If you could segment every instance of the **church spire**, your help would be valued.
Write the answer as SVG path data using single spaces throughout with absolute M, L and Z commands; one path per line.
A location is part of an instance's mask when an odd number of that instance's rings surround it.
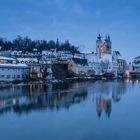
M 97 38 L 97 39 L 101 40 L 101 35 L 99 34 Z

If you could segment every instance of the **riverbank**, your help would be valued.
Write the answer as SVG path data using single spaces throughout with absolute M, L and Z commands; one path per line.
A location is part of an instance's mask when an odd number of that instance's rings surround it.
M 21 81 L 5 82 L 0 82 L 0 89 L 9 87 L 13 85 L 22 84 L 55 84 L 64 83 L 75 82 L 94 81 L 99 81 L 97 80 L 101 81 L 105 81 L 112 80 L 110 81 L 117 80 L 127 80 L 129 79 L 127 78 L 123 78 L 117 77 L 119 78 L 110 77 L 106 78 L 108 77 L 96 76 L 98 77 L 75 77 L 63 79 L 36 79 L 32 80 L 30 79 Z M 128 80 L 134 80 L 132 78 Z
M 9 87 L 13 84 L 11 82 L 0 82 L 0 89 Z

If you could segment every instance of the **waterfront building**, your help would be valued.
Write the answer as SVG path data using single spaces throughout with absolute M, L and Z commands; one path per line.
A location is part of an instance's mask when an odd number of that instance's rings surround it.
M 87 61 L 88 61 L 88 65 L 94 70 L 96 75 L 101 75 L 105 73 L 114 73 L 115 75 L 116 77 L 117 75 L 118 66 L 117 61 L 113 61 L 112 59 L 112 55 L 110 54 L 105 54 L 104 56 L 100 57 L 99 58 L 98 54 L 94 53 L 87 53 L 89 54 L 85 54 Z
M 74 58 L 70 60 L 68 64 L 68 70 L 69 72 L 74 74 L 76 76 L 88 76 L 88 73 L 93 70 L 89 67 L 87 60 L 88 59 L 84 59 Z
M 118 65 L 116 60 L 115 62 L 112 58 L 112 55 L 111 54 L 107 54 L 103 56 L 100 60 L 100 64 L 102 72 L 103 73 L 112 73 L 116 76 L 114 77 L 117 77 Z
M 117 62 L 115 61 L 113 61 L 112 56 L 112 43 L 110 39 L 110 38 L 109 34 L 108 36 L 106 36 L 104 41 L 103 42 L 100 34 L 99 34 L 96 41 L 96 58 L 97 56 L 96 62 L 100 63 L 100 67 L 99 69 L 98 67 L 99 71 L 98 73 L 102 74 L 107 73 L 115 73 L 113 74 L 117 75 Z
M 30 70 L 30 78 L 33 79 L 37 80 L 38 79 L 42 79 L 44 74 L 43 70 L 42 65 L 38 64 L 31 64 L 30 66 L 29 64 Z
M 15 80 L 21 81 L 27 79 L 27 78 L 29 75 L 29 67 L 25 64 L 20 64 L 17 60 L 17 59 L 12 58 L 8 57 L 0 56 L 0 81 L 17 81 Z
M 8 51 L 0 51 L 0 56 L 10 57 L 10 50 Z
M 125 71 L 127 68 L 127 63 L 125 59 L 117 59 L 118 67 L 118 74 L 121 74 L 122 75 Z
M 122 76 L 123 74 L 126 69 L 126 60 L 122 58 L 122 57 L 119 51 L 112 51 L 112 43 L 109 35 L 105 37 L 105 40 L 103 41 L 100 34 L 99 34 L 96 41 L 96 53 L 94 55 L 95 58 L 97 58 L 92 61 L 93 64 L 98 64 L 99 62 L 100 66 L 99 65 L 98 69 L 96 68 L 96 65 L 93 65 L 94 70 L 95 69 L 97 69 L 96 71 L 98 70 L 99 71 L 97 72 L 102 74 L 107 73 L 113 73 L 115 76 L 116 77 L 121 74 Z
M 91 67 L 91 68 L 95 73 L 95 75 L 99 75 L 101 72 L 101 68 L 99 58 L 96 53 L 87 53 L 86 52 L 85 57 L 87 60 L 89 67 Z
M 69 74 L 68 73 L 68 63 L 63 61 L 62 62 L 60 61 L 53 63 L 52 66 L 53 77 L 55 77 L 57 79 L 63 79 L 68 78 Z
M 136 57 L 135 57 L 133 61 L 132 62 L 131 64 L 130 62 L 125 72 L 125 76 L 128 78 L 140 78 L 140 56 Z
M 133 65 L 138 67 L 139 69 L 140 67 L 140 56 L 136 56 L 138 57 L 135 57 L 132 63 L 133 63 Z

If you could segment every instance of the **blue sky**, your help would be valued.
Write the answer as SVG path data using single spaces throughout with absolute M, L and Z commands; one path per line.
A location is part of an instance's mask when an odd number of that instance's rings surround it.
M 96 46 L 95 47 L 96 36 L 100 33 L 103 37 L 109 33 L 111 37 L 113 50 L 119 50 L 125 58 L 130 60 L 134 57 L 140 55 L 140 47 L 139 43 L 140 37 L 140 17 L 139 19 L 140 11 L 140 0 L 0 0 L 0 18 L 1 16 L 0 25 L 0 36 L 9 39 L 14 39 L 17 35 L 28 36 L 33 39 L 38 39 L 55 40 L 59 38 L 61 42 L 62 42 L 68 39 L 73 44 L 79 47 L 81 51 L 86 52 L 94 51 Z

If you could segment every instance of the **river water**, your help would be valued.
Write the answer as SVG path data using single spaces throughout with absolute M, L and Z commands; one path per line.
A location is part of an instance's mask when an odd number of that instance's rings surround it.
M 26 84 L 14 85 L 11 87 L 3 89 L 0 89 L 0 139 L 3 140 L 70 140 L 106 140 L 104 139 L 111 140 L 140 140 L 140 80 L 118 80 L 115 81 L 101 81 L 83 82 L 79 82 L 43 85 L 44 84 Z

